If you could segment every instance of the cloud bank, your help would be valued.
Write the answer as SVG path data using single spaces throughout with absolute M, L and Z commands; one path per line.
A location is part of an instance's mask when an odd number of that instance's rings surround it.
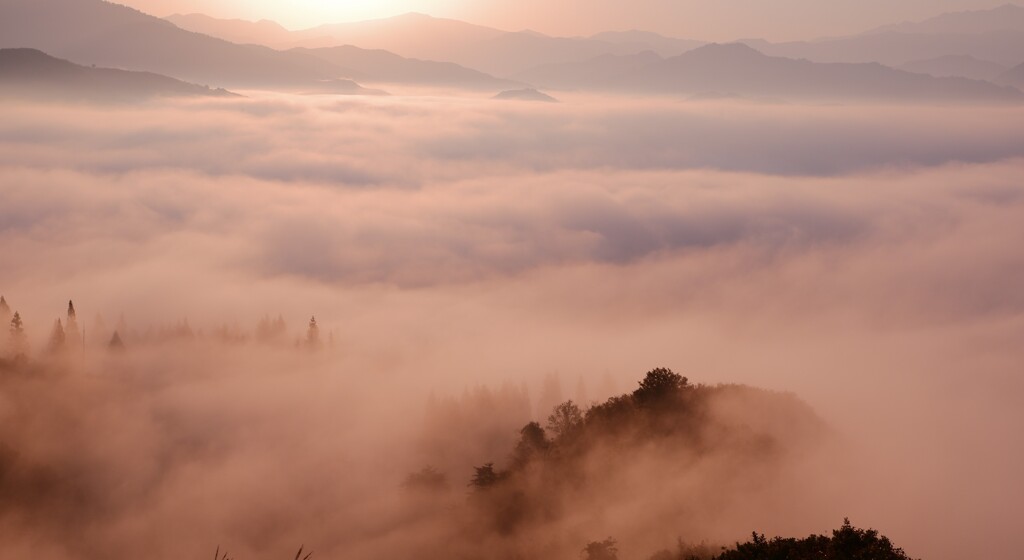
M 1024 259 L 1016 242 L 1024 236 L 1024 137 L 1015 108 L 810 107 L 745 103 L 571 99 L 556 107 L 479 100 L 400 97 L 368 100 L 255 95 L 243 100 L 164 103 L 120 109 L 6 104 L 0 109 L 0 291 L 25 318 L 32 348 L 38 353 L 67 299 L 74 298 L 87 327 L 115 324 L 121 314 L 136 334 L 184 319 L 207 334 L 223 324 L 249 329 L 265 314 L 284 314 L 291 339 L 301 336 L 310 314 L 338 341 L 333 352 L 298 358 L 290 349 L 177 350 L 143 347 L 115 362 L 96 343 L 87 350 L 87 376 L 10 381 L 0 411 L 9 421 L 0 439 L 32 465 L 68 467 L 50 478 L 38 473 L 37 503 L 5 512 L 5 532 L 28 536 L 6 543 L 5 555 L 31 550 L 36 557 L 191 556 L 225 543 L 239 558 L 278 557 L 307 542 L 325 554 L 389 557 L 438 533 L 437 527 L 395 522 L 401 476 L 433 457 L 420 444 L 428 395 L 452 397 L 478 386 L 503 394 L 500 420 L 451 459 L 452 469 L 491 459 L 529 419 L 542 419 L 556 392 L 586 402 L 628 390 L 642 372 L 662 363 L 702 382 L 742 382 L 798 393 L 835 428 L 840 449 L 834 473 L 816 459 L 793 469 L 808 482 L 806 509 L 763 522 L 780 502 L 766 493 L 750 518 L 724 517 L 701 530 L 718 539 L 743 538 L 750 530 L 825 531 L 844 515 L 877 526 L 914 555 L 931 558 L 1008 557 L 1022 498 L 1015 481 L 1024 457 L 1013 428 L 1020 424 L 1019 342 L 1024 334 Z M 104 504 L 103 516 L 83 518 L 75 503 Z M 613 518 L 602 529 L 630 532 Z

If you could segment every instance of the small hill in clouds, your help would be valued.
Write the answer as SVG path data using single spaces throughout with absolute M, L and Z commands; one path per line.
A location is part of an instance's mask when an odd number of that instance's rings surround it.
M 524 88 L 526 89 L 510 90 L 504 91 L 494 96 L 494 99 L 505 100 L 518 100 L 529 101 L 552 102 L 556 102 L 558 100 L 551 96 L 532 88 Z
M 309 95 L 359 95 L 384 96 L 389 95 L 385 90 L 367 88 L 352 80 L 341 78 L 336 79 L 328 79 L 317 81 L 307 88 L 298 93 Z
M 920 101 L 982 101 L 1021 102 L 1024 98 L 1019 91 L 985 82 L 958 78 L 939 78 L 897 70 L 877 64 L 822 64 L 809 61 L 767 56 L 746 45 L 735 43 L 707 45 L 676 57 L 661 59 L 655 56 L 609 57 L 557 68 L 546 67 L 519 76 L 537 86 L 570 89 L 587 89 L 634 93 L 685 94 L 690 95 L 711 92 L 721 95 L 817 100 Z
M 32 99 L 49 100 L 101 102 L 135 101 L 161 97 L 201 96 L 214 97 L 231 97 L 236 95 L 222 89 L 212 89 L 152 73 L 80 66 L 65 60 L 55 58 L 35 49 L 0 49 L 0 95 Z
M 572 558 L 586 542 L 578 532 L 580 527 L 599 527 L 607 521 L 607 511 L 629 511 L 634 522 L 617 526 L 617 538 L 630 538 L 635 548 L 630 557 L 650 558 L 658 546 L 644 528 L 652 524 L 698 534 L 738 511 L 757 508 L 763 493 L 787 486 L 788 468 L 826 449 L 831 431 L 810 407 L 793 396 L 738 385 L 697 386 L 666 368 L 649 371 L 635 391 L 584 408 L 571 401 L 563 402 L 522 427 L 508 449 L 473 454 L 486 463 L 473 465 L 469 499 L 462 498 L 464 483 L 456 481 L 459 506 L 441 497 L 453 494 L 449 486 L 430 483 L 446 472 L 463 471 L 449 461 L 463 438 L 472 438 L 455 406 L 440 404 L 429 410 L 425 421 L 432 436 L 423 447 L 425 456 L 442 469 L 427 468 L 408 476 L 405 487 L 426 496 L 419 515 L 448 517 L 456 522 L 451 533 L 467 543 L 481 543 L 480 548 L 459 556 L 507 558 Z M 422 556 L 442 558 L 451 539 L 440 539 Z M 545 550 L 530 545 L 545 541 Z M 493 399 L 487 413 L 495 414 Z M 615 558 L 590 554 L 588 558 Z

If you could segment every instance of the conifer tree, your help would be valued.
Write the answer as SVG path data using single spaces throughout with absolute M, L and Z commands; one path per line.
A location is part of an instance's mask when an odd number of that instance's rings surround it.
M 65 344 L 68 349 L 75 349 L 80 348 L 82 342 L 81 335 L 77 321 L 77 314 L 72 301 L 69 300 L 67 313 L 67 317 L 64 330 L 65 334 Z
M 320 332 L 314 315 L 310 321 L 307 331 L 306 340 L 306 346 L 310 349 L 315 350 L 320 348 Z
M 24 326 L 19 312 L 16 311 L 13 316 L 10 322 L 9 334 L 10 344 L 10 353 L 13 358 L 24 358 L 28 351 L 26 337 L 24 330 Z
M 118 331 L 115 331 L 108 345 L 108 349 L 113 352 L 120 352 L 124 350 L 125 346 L 120 336 Z

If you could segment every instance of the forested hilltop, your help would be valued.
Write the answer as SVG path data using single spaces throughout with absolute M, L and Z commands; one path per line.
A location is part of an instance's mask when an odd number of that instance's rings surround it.
M 444 500 L 446 495 L 460 494 L 461 483 L 451 484 L 446 473 L 431 466 L 409 475 L 403 485 L 422 514 L 456 517 L 458 529 L 452 539 L 430 553 L 452 558 L 481 558 L 481 547 L 490 550 L 490 558 L 557 558 L 570 550 L 567 540 L 582 538 L 619 512 L 634 519 L 609 524 L 629 527 L 629 546 L 622 545 L 615 536 L 594 540 L 584 539 L 580 555 L 589 560 L 614 560 L 621 557 L 660 560 L 904 559 L 904 553 L 874 531 L 854 528 L 848 521 L 830 537 L 813 535 L 804 539 L 768 538 L 755 532 L 752 541 L 727 547 L 703 539 L 704 529 L 734 515 L 732 511 L 746 499 L 761 507 L 760 485 L 773 485 L 794 458 L 822 446 L 832 433 L 810 408 L 794 396 L 740 385 L 696 385 L 668 368 L 649 370 L 635 390 L 584 409 L 571 400 L 554 407 L 544 424 L 534 421 L 523 426 L 515 443 L 504 456 L 473 468 L 466 502 Z M 675 549 L 658 550 L 658 540 L 669 532 L 699 537 L 697 546 L 678 539 Z

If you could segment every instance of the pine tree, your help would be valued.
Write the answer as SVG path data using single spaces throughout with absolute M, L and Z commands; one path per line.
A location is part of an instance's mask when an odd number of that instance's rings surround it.
M 24 326 L 19 312 L 16 311 L 13 316 L 10 322 L 9 336 L 10 342 L 10 353 L 15 359 L 25 357 L 28 351 L 26 337 L 24 330 Z
M 108 349 L 113 352 L 120 352 L 125 350 L 125 346 L 120 336 L 118 331 L 115 331 L 108 345 Z
M 81 347 L 82 340 L 77 321 L 77 314 L 72 301 L 69 300 L 66 323 L 64 331 L 66 335 L 65 339 L 65 343 L 68 349 L 77 349 Z
M 319 349 L 321 344 L 319 328 L 314 315 L 310 321 L 307 331 L 306 340 L 306 347 L 313 350 Z

